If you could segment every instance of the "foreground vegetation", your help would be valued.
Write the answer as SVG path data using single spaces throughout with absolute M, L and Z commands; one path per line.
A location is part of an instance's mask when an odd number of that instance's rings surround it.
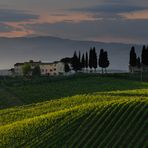
M 46 78 L 46 77 L 29 80 L 28 79 L 16 78 L 1 80 L 0 87 L 1 85 L 0 92 L 0 108 L 6 108 L 16 106 L 25 105 L 29 104 L 42 102 L 55 99 L 59 99 L 65 97 L 72 96 L 78 94 L 90 94 L 96 92 L 104 92 L 116 90 L 138 89 L 143 88 L 148 88 L 148 84 L 143 82 L 131 81 L 123 79 L 122 75 L 120 75 L 120 77 L 116 75 L 109 75 L 105 77 L 99 76 L 98 74 L 84 75 L 79 75 L 81 74 L 73 76 L 67 77 L 56 77 Z
M 20 100 L 23 105 L 19 106 L 19 101 L 15 106 L 10 104 L 8 105 L 3 103 L 3 109 L 0 110 L 0 147 L 4 148 L 11 147 L 50 147 L 54 148 L 65 147 L 84 147 L 88 148 L 92 147 L 132 147 L 136 148 L 148 146 L 147 138 L 148 124 L 148 84 L 139 82 L 106 77 L 90 76 L 75 76 L 67 79 L 61 78 L 44 82 L 35 82 L 23 85 L 21 80 L 17 83 L 13 83 L 13 85 L 9 85 L 9 81 L 5 82 L 4 87 L 1 91 L 7 97 L 17 95 L 17 97 L 12 99 Z M 9 101 L 9 99 L 4 101 Z

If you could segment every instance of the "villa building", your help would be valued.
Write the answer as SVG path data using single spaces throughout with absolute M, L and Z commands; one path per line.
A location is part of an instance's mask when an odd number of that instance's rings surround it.
M 64 69 L 64 63 L 59 61 L 58 61 L 51 63 L 42 63 L 41 61 L 37 62 L 31 61 L 30 62 L 20 63 L 16 63 L 14 66 L 14 72 L 16 76 L 22 76 L 23 74 L 23 70 L 22 68 L 25 63 L 26 65 L 26 63 L 31 65 L 31 69 L 33 69 L 37 66 L 39 66 L 41 71 L 41 75 L 46 76 L 51 76 L 64 74 L 65 70 Z
M 42 63 L 39 65 L 41 70 L 41 75 L 45 75 L 49 76 L 58 75 L 64 74 L 65 70 L 64 69 L 64 63 L 62 62 L 56 61 L 58 62 L 48 63 Z

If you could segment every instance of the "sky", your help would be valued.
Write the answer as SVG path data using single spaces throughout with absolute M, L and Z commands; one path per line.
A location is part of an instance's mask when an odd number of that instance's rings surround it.
M 148 0 L 0 0 L 0 37 L 21 37 L 26 36 L 30 37 L 35 36 L 54 36 L 64 38 L 80 40 L 87 40 L 107 42 L 135 43 L 140 44 L 148 44 Z

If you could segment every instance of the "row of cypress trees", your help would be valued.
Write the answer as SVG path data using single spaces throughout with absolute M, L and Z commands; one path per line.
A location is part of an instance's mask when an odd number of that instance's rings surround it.
M 108 55 L 107 51 L 103 51 L 105 50 L 103 49 L 100 50 L 99 59 L 97 55 L 96 48 L 94 47 L 92 48 L 90 48 L 89 53 L 87 52 L 82 54 L 82 57 L 81 54 L 80 50 L 78 55 L 76 51 L 75 51 L 71 61 L 71 64 L 73 68 L 73 70 L 77 72 L 78 71 L 83 70 L 81 69 L 86 69 L 90 68 L 91 72 L 94 68 L 95 72 L 96 70 L 98 67 L 98 66 L 102 68 L 102 73 L 104 72 L 104 68 L 106 72 L 106 69 L 109 65 L 110 64 L 108 59 Z
M 137 67 L 136 66 L 140 68 L 142 64 L 143 65 L 148 66 L 148 45 L 146 48 L 145 44 L 142 49 L 141 58 L 137 56 L 137 55 L 135 51 L 135 47 L 134 46 L 131 48 L 130 55 L 129 65 L 133 67 Z

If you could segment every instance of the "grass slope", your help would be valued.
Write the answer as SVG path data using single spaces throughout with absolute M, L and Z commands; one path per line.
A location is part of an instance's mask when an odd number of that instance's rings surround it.
M 148 92 L 147 83 L 143 83 L 123 80 L 117 80 L 114 78 L 86 77 L 84 78 L 76 77 L 69 80 L 63 79 L 55 83 L 51 82 L 40 84 L 34 84 L 14 86 L 5 86 L 4 90 L 14 90 L 13 94 L 17 92 L 17 94 L 26 87 L 28 87 L 28 94 L 26 88 L 26 99 L 28 103 L 23 103 L 24 105 L 15 107 L 0 109 L 0 147 L 4 148 L 13 147 L 11 148 L 22 147 L 37 147 L 43 148 L 47 147 L 56 148 L 62 147 L 65 148 L 76 147 L 80 148 L 84 147 L 88 148 L 103 147 L 131 147 L 135 148 L 144 147 L 148 147 L 147 136 L 148 126 Z M 44 88 L 47 84 L 49 88 L 51 84 L 57 86 L 62 98 L 58 97 L 54 99 L 54 91 L 47 92 L 52 96 L 53 94 L 53 100 L 42 102 L 45 99 L 39 99 L 37 104 L 33 99 L 29 100 L 32 95 L 30 89 L 37 92 L 36 88 L 40 86 Z M 64 87 L 58 85 L 63 82 Z M 40 89 L 42 93 L 44 92 L 43 89 Z M 40 97 L 40 93 L 38 93 L 38 97 Z M 79 82 L 77 85 L 74 83 Z M 22 100 L 23 96 L 20 100 Z
M 133 143 L 132 146 L 137 146 L 142 144 L 146 146 L 146 137 L 142 134 L 146 129 L 147 121 L 145 121 L 147 113 L 147 106 L 144 101 L 133 100 L 135 101 L 131 102 L 118 102 L 112 104 L 108 104 L 101 106 L 99 104 L 83 106 L 82 108 L 78 107 L 75 107 L 72 109 L 61 111 L 51 114 L 44 115 L 37 117 L 16 122 L 4 126 L 0 129 L 2 138 L 2 147 L 25 147 L 29 146 L 36 147 L 43 147 L 48 145 L 50 147 L 62 147 L 66 146 L 73 147 L 90 147 L 93 143 L 94 147 L 99 145 L 110 146 L 116 145 L 116 143 L 122 144 L 124 145 Z M 134 140 L 136 134 L 137 137 L 143 139 L 139 141 Z M 141 128 L 140 134 L 138 136 L 137 128 Z M 139 118 L 140 116 L 140 122 L 136 123 Z M 134 137 L 129 140 L 130 139 L 126 137 Z M 132 129 L 133 125 L 136 128 Z M 93 120 L 89 120 L 90 117 Z M 136 114 L 136 116 L 132 115 Z M 127 139 L 127 141 L 124 140 Z
M 68 78 L 63 77 L 51 78 L 44 78 L 29 80 L 17 79 L 13 79 L 1 81 L 0 86 L 1 87 L 0 92 L 0 109 L 17 106 L 30 104 L 35 103 L 37 103 L 60 98 L 71 96 L 78 94 L 88 94 L 96 92 L 104 92 L 116 90 L 128 90 L 133 89 L 148 88 L 148 83 L 132 81 L 121 79 L 111 78 L 107 77 L 103 77 L 96 75 L 75 75 L 77 76 L 66 77 Z

